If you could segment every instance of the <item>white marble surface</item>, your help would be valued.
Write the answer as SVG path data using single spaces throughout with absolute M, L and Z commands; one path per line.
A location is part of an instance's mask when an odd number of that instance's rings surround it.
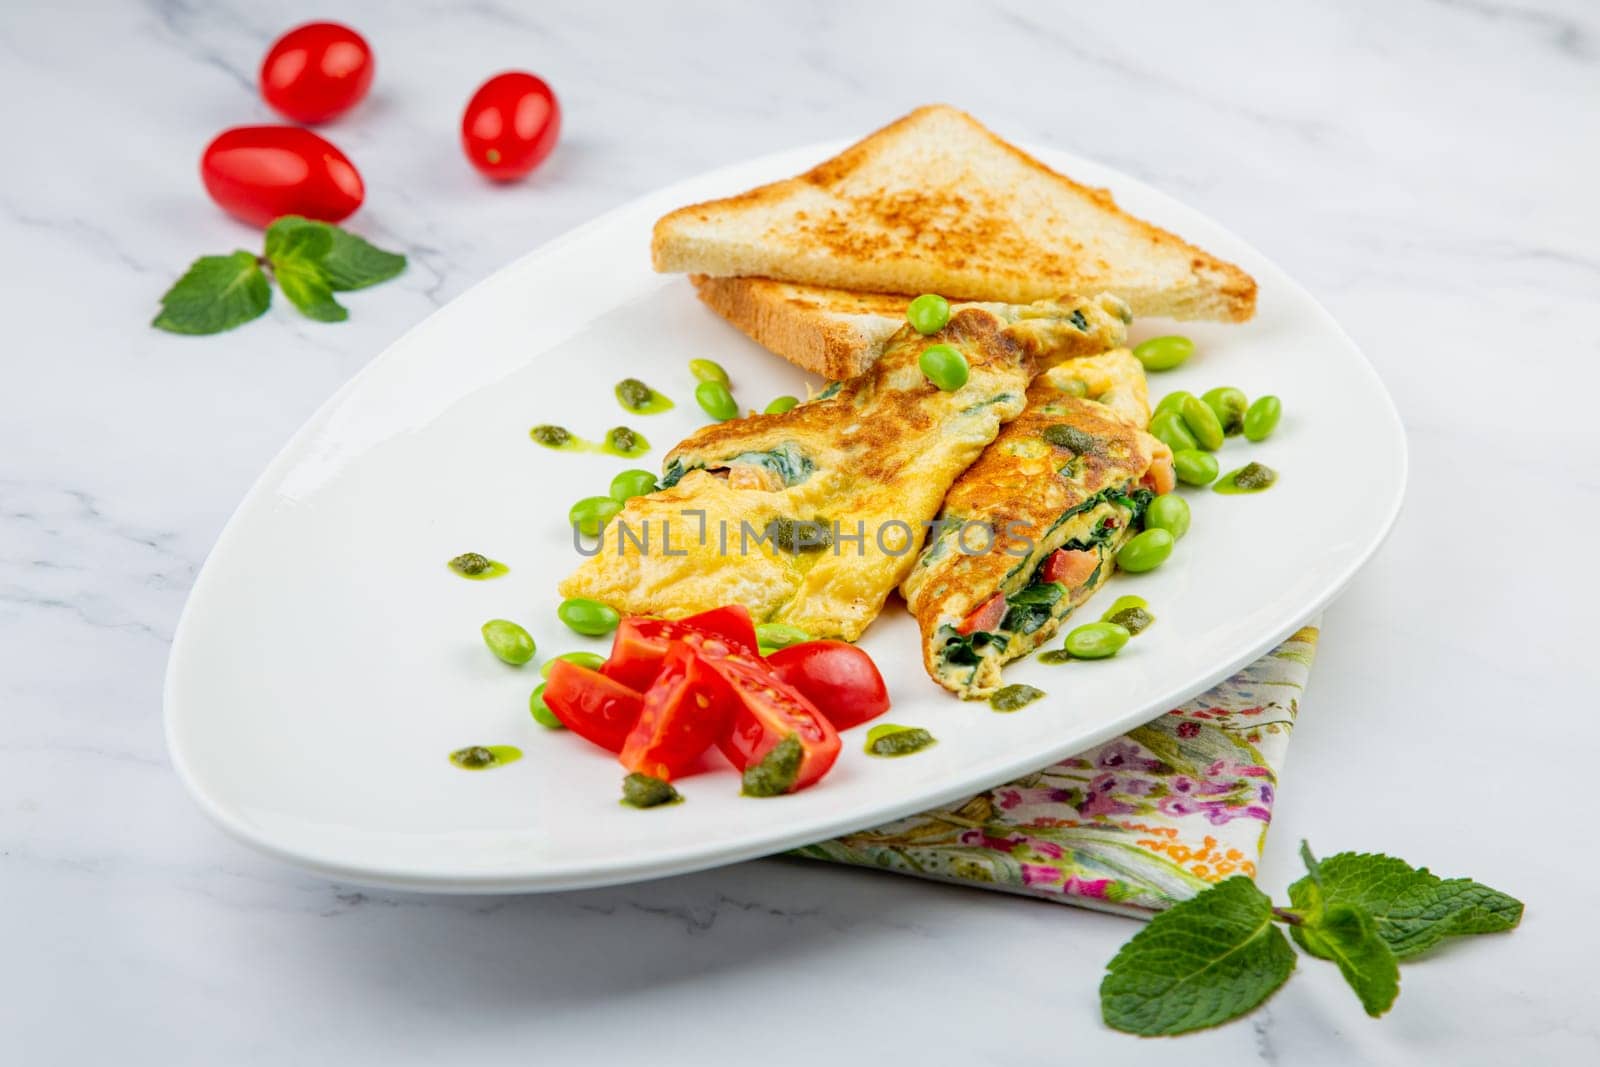
M 1591 830 L 1600 664 L 1595 638 L 1600 276 L 1600 14 L 1588 0 L 1110 6 L 1082 17 L 1028 3 L 713 5 L 158 2 L 7 4 L 0 12 L 0 318 L 0 1063 L 439 1063 L 470 1049 L 477 1063 L 730 1062 L 928 1062 L 1496 1062 L 1600 1059 L 1593 961 L 1600 956 L 1600 869 Z M 204 820 L 168 768 L 160 726 L 161 675 L 176 617 L 205 552 L 256 473 L 330 391 L 428 312 L 525 250 L 642 191 L 710 166 L 796 143 L 853 134 L 936 98 L 966 106 L 1007 133 L 1095 155 L 1205 209 L 1274 256 L 1321 297 L 1370 355 L 1394 393 L 1410 432 L 1413 476 L 1408 508 L 1389 544 L 1331 611 L 1264 865 L 1264 884 L 1282 890 L 1302 836 L 1322 850 L 1380 849 L 1499 885 L 1527 900 L 1524 927 L 1406 967 L 1402 999 L 1385 1021 L 1367 1021 L 1331 969 L 1313 961 L 1252 1021 L 1175 1042 L 1142 1042 L 1103 1030 L 1094 1003 L 1101 965 L 1133 929 L 1126 919 L 856 871 L 770 861 L 630 888 L 539 897 L 457 899 L 369 892 L 307 876 L 235 846 Z M 363 168 L 370 194 L 356 227 L 413 258 L 403 279 L 350 300 L 351 322 L 316 326 L 281 306 L 236 334 L 192 341 L 147 329 L 157 296 L 194 256 L 256 241 L 207 202 L 194 175 L 199 149 L 223 126 L 269 119 L 252 72 L 276 31 L 318 15 L 343 18 L 367 33 L 379 57 L 376 96 L 329 132 Z M 525 186 L 486 188 L 457 150 L 458 111 L 479 79 L 506 66 L 540 71 L 562 96 L 565 140 Z

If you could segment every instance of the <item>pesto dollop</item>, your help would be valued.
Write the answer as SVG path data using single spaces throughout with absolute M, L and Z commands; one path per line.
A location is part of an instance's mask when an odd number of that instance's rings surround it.
M 558 449 L 579 448 L 581 444 L 570 431 L 561 426 L 548 424 L 542 424 L 532 428 L 529 433 L 533 440 L 547 447 Z
M 803 755 L 803 749 L 797 735 L 790 734 L 772 748 L 762 760 L 745 769 L 742 780 L 742 795 L 757 797 L 770 797 L 787 793 L 794 787 Z
M 475 552 L 467 552 L 452 558 L 448 563 L 448 567 L 461 577 L 477 580 L 486 580 L 498 577 L 508 573 L 509 569 L 506 565 Z
M 649 448 L 648 442 L 643 435 L 626 426 L 618 426 L 607 432 L 601 451 L 625 457 L 632 457 L 644 454 Z
M 683 798 L 670 782 L 642 773 L 635 772 L 627 775 L 623 780 L 622 793 L 622 803 L 639 808 L 648 808 L 681 802 Z
M 810 520 L 799 520 L 787 517 L 781 517 L 769 521 L 764 531 L 775 547 L 791 554 L 797 554 L 821 551 L 832 546 L 833 540 L 829 525 L 820 519 Z
M 1222 476 L 1213 486 L 1214 491 L 1223 494 L 1238 494 L 1262 491 L 1274 485 L 1278 478 L 1277 472 L 1271 468 L 1257 462 L 1251 462 L 1245 466 Z
M 449 757 L 450 761 L 459 768 L 466 770 L 487 770 L 519 760 L 523 755 L 520 749 L 507 745 L 475 745 L 452 752 Z
M 1072 426 L 1057 424 L 1047 427 L 1042 434 L 1044 440 L 1059 447 L 1067 448 L 1080 455 L 1094 454 L 1101 449 L 1100 439 L 1091 434 Z
M 626 410 L 637 413 L 657 413 L 674 408 L 673 402 L 637 378 L 625 378 L 616 385 L 614 391 L 619 402 Z
M 896 724 L 880 724 L 869 731 L 864 748 L 866 754 L 882 757 L 897 757 L 912 754 L 935 744 L 936 740 L 930 732 L 921 727 L 909 727 Z
M 1039 662 L 1052 665 L 1070 662 L 1075 658 L 1064 649 L 1051 649 L 1039 653 L 1037 657 Z
M 992 709 L 1001 712 L 1010 712 L 1015 711 L 1045 696 L 1044 691 L 1025 684 L 1012 684 L 1001 688 L 988 699 Z
M 1104 617 L 1103 621 L 1118 624 L 1127 629 L 1130 635 L 1137 635 L 1152 624 L 1155 620 L 1154 616 L 1144 608 L 1136 606 L 1131 606 L 1115 612 Z

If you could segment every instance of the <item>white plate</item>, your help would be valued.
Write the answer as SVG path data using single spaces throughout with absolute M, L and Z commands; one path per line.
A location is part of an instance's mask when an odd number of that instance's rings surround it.
M 951 698 L 922 674 L 915 626 L 895 600 L 862 641 L 885 673 L 895 705 L 886 719 L 930 728 L 941 743 L 908 759 L 877 760 L 862 753 L 863 726 L 847 732 L 840 761 L 818 787 L 781 799 L 743 799 L 728 768 L 683 781 L 686 804 L 644 812 L 618 804 L 619 765 L 572 734 L 542 729 L 526 711 L 537 670 L 504 667 L 483 648 L 477 629 L 488 617 L 516 618 L 532 631 L 543 655 L 608 644 L 569 633 L 555 615 L 557 581 L 577 563 L 564 513 L 572 500 L 602 492 L 625 460 L 545 450 L 528 440 L 530 426 L 555 421 L 593 439 L 622 422 L 641 430 L 654 445 L 646 467 L 701 422 L 686 364 L 694 356 L 722 361 L 747 407 L 805 389 L 806 376 L 755 346 L 699 304 L 685 279 L 649 270 L 650 225 L 666 210 L 795 173 L 838 149 L 827 144 L 790 151 L 694 178 L 625 206 L 524 257 L 430 317 L 345 385 L 273 461 L 232 518 L 194 587 L 175 638 L 166 683 L 166 728 L 174 765 L 207 814 L 247 844 L 334 877 L 394 887 L 470 892 L 575 888 L 651 878 L 765 855 L 947 803 L 1072 754 L 1162 713 L 1263 653 L 1330 601 L 1378 546 L 1396 518 L 1407 473 L 1403 432 L 1385 389 L 1354 345 L 1309 294 L 1219 224 L 1108 168 L 1057 151 L 1038 151 L 1041 159 L 1084 182 L 1111 188 L 1124 206 L 1243 266 L 1260 281 L 1259 316 L 1246 326 L 1184 325 L 1201 353 L 1180 370 L 1152 377 L 1153 393 L 1225 384 L 1282 397 L 1286 413 L 1275 435 L 1259 446 L 1231 438 L 1220 456 L 1225 471 L 1257 458 L 1281 471 L 1280 484 L 1261 495 L 1228 497 L 1188 489 L 1194 527 L 1167 565 L 1145 576 L 1120 575 L 1081 615 L 1091 619 L 1121 592 L 1146 596 L 1159 622 L 1112 660 L 1089 664 L 1010 666 L 1007 679 L 1041 686 L 1050 698 L 1009 716 Z M 636 375 L 678 401 L 667 415 L 625 416 L 611 393 L 615 381 Z M 446 754 L 469 744 L 516 744 L 524 760 L 481 774 L 455 769 Z M 496 581 L 466 582 L 445 569 L 447 559 L 472 549 L 509 563 L 512 573 Z M 1135 325 L 1136 338 L 1172 328 L 1154 321 Z

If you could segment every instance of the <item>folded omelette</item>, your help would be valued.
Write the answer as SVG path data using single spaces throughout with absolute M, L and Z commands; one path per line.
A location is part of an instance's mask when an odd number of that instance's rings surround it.
M 729 603 L 742 603 L 758 621 L 792 624 L 815 637 L 858 638 L 914 564 L 946 492 L 1006 423 L 1022 412 L 1031 378 L 1062 359 L 1122 344 L 1129 313 L 1120 299 L 1107 297 L 1026 305 L 957 304 L 944 330 L 927 337 L 905 326 L 887 344 L 875 367 L 784 413 L 755 415 L 705 427 L 667 454 L 661 490 L 632 499 L 604 529 L 596 550 L 560 587 L 563 595 L 595 598 L 625 613 L 678 617 Z M 966 384 L 945 392 L 929 383 L 918 365 L 923 349 L 939 342 L 960 349 L 971 369 Z
M 1057 631 L 1064 619 L 1111 575 L 1117 550 L 1137 527 L 1154 493 L 1172 488 L 1171 450 L 1143 430 L 1150 414 L 1142 367 L 1128 351 L 1120 350 L 1065 362 L 1040 375 L 1028 390 L 1026 407 L 950 488 L 936 535 L 904 580 L 900 590 L 921 628 L 925 666 L 933 680 L 966 698 L 984 697 L 1000 687 L 1002 664 L 1031 652 Z

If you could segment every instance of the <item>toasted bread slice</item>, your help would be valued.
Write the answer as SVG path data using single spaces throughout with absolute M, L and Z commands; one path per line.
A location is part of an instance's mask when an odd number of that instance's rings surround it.
M 846 380 L 867 372 L 874 365 L 890 337 L 906 323 L 905 312 L 911 298 L 905 295 L 858 292 L 756 278 L 715 278 L 693 274 L 692 281 L 702 301 L 758 343 L 796 365 L 831 380 Z M 1112 349 L 1126 337 L 1119 331 L 1091 330 L 1067 345 L 1070 356 L 1088 355 Z M 1125 304 L 1110 295 L 1094 298 L 1121 324 L 1132 317 Z
M 802 175 L 732 197 L 679 209 L 657 221 L 651 251 L 656 271 L 698 273 L 716 277 L 753 276 L 864 292 L 903 293 L 939 292 L 948 298 L 1023 303 L 1108 290 L 1126 300 L 1139 315 L 1241 322 L 1253 315 L 1257 284 L 1244 271 L 1120 210 L 1107 192 L 1078 184 L 1006 143 L 963 112 L 946 106 L 920 108 Z

